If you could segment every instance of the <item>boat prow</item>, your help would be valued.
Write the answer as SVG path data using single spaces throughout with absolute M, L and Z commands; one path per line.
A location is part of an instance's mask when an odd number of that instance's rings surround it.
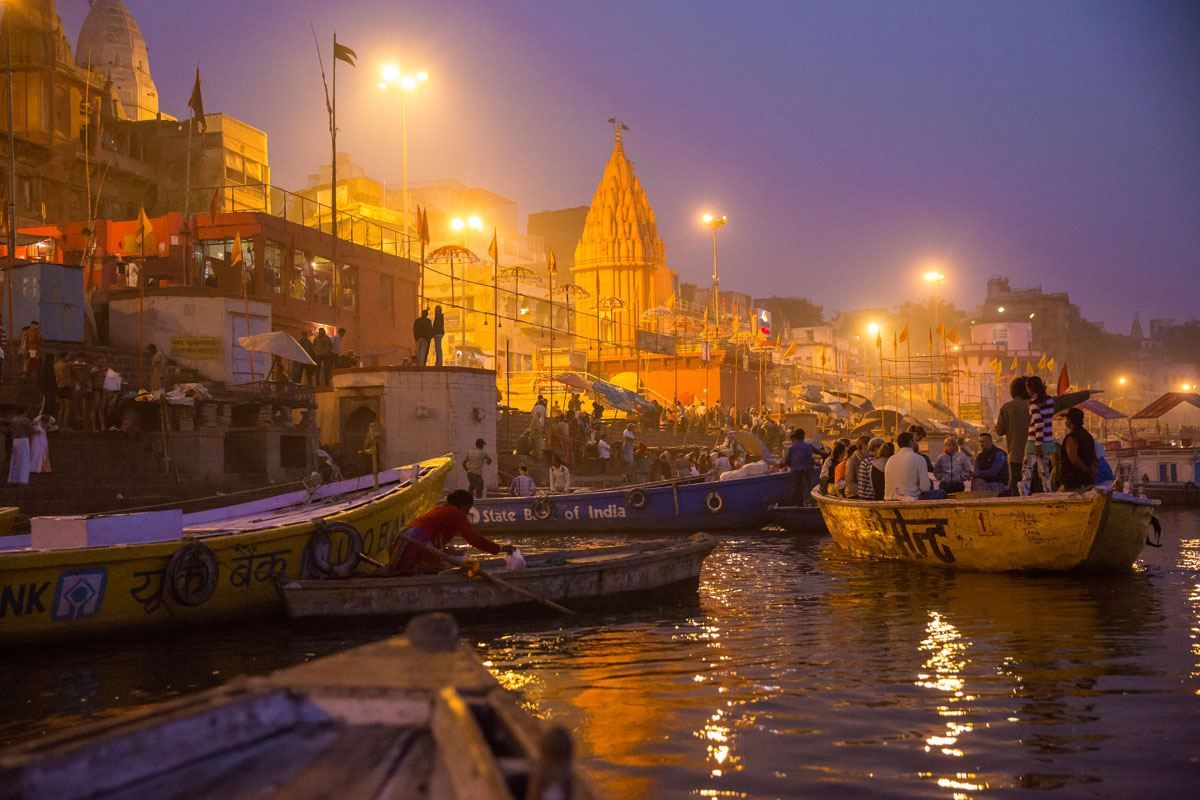
M 1140 555 L 1158 502 L 1128 495 L 1093 490 L 1085 493 L 1047 493 L 1027 497 L 906 501 L 868 501 L 844 499 L 813 493 L 834 540 L 844 549 L 856 555 L 897 559 L 942 566 L 989 571 L 1032 571 L 1047 572 L 1128 570 Z

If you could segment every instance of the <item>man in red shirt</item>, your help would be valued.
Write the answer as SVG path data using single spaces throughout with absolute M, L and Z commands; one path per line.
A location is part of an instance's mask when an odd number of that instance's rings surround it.
M 470 491 L 457 490 L 450 493 L 445 502 L 436 506 L 411 522 L 405 531 L 412 539 L 429 545 L 440 550 L 453 541 L 456 536 L 460 536 L 475 548 L 494 555 L 502 552 L 511 553 L 514 549 L 512 545 L 500 545 L 478 534 L 468 519 L 467 513 L 473 505 L 474 498 Z M 434 574 L 445 570 L 448 566 L 446 562 L 424 549 L 399 537 L 391 549 L 388 566 L 373 574 L 378 577 L 407 576 L 421 574 Z

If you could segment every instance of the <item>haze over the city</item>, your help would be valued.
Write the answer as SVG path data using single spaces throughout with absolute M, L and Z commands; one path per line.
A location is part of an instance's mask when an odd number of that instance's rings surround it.
M 515 198 L 522 213 L 589 203 L 612 140 L 606 119 L 616 113 L 631 127 L 626 145 L 655 208 L 671 265 L 686 281 L 708 281 L 710 244 L 698 214 L 710 208 L 731 216 L 722 234 L 722 286 L 761 295 L 798 293 L 834 310 L 895 304 L 924 296 L 919 273 L 932 260 L 948 275 L 944 293 L 959 305 L 977 305 L 989 274 L 1008 274 L 1014 283 L 1068 291 L 1086 315 L 1123 331 L 1137 310 L 1148 316 L 1194 317 L 1200 292 L 1200 9 L 1188 2 L 824 3 L 433 3 L 212 0 L 204 4 L 127 0 L 143 28 L 164 111 L 183 117 L 198 61 L 208 110 L 231 113 L 269 132 L 273 182 L 294 189 L 329 156 L 323 96 L 310 23 L 316 27 L 328 68 L 331 33 L 358 51 L 358 68 L 339 70 L 340 148 L 385 182 L 400 182 L 399 108 L 376 88 L 378 69 L 389 60 L 430 71 L 431 82 L 409 105 L 410 181 L 453 178 Z M 74 39 L 88 7 L 84 0 L 59 0 L 66 31 Z

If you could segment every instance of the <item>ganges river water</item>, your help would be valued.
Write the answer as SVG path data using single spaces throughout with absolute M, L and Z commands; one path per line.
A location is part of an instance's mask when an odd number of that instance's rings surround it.
M 847 557 L 829 539 L 755 533 L 725 536 L 705 566 L 699 598 L 684 605 L 579 617 L 564 625 L 556 620 L 467 626 L 466 634 L 505 685 L 520 692 L 533 712 L 573 728 L 585 764 L 604 798 L 1083 797 L 1195 797 L 1200 776 L 1200 512 L 1162 512 L 1165 547 L 1146 550 L 1136 572 L 1104 579 L 951 573 Z M 148 641 L 0 653 L 0 742 L 16 742 L 136 705 L 212 686 L 240 674 L 260 674 L 388 634 L 390 627 L 319 633 L 261 624 Z M 585 540 L 565 538 L 551 544 L 572 545 Z

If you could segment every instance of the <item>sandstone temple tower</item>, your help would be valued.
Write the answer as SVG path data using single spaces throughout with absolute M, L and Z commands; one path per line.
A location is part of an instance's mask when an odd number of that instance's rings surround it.
M 578 303 L 575 324 L 578 348 L 595 351 L 598 339 L 605 345 L 636 346 L 637 324 L 644 312 L 657 308 L 670 308 L 673 302 L 675 275 L 666 265 L 665 245 L 659 237 L 654 212 L 623 146 L 622 131 L 627 129 L 617 120 L 612 120 L 615 130 L 614 147 L 596 191 L 574 256 L 573 281 L 589 293 L 591 297 Z

